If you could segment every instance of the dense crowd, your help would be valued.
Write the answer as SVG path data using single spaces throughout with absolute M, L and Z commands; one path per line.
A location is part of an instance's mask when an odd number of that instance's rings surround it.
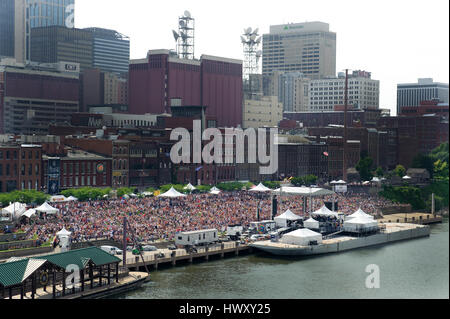
M 40 241 L 45 242 L 53 238 L 57 232 L 64 227 L 72 233 L 72 241 L 92 240 L 98 238 L 113 238 L 118 240 L 122 237 L 123 217 L 126 217 L 138 240 L 146 242 L 158 239 L 172 240 L 178 231 L 184 231 L 215 228 L 223 232 L 228 225 L 235 224 L 247 225 L 252 221 L 257 221 L 258 206 L 260 210 L 260 220 L 271 219 L 272 202 L 270 196 L 242 192 L 222 193 L 218 195 L 206 194 L 197 194 L 175 199 L 154 198 L 131 199 L 125 200 L 121 199 L 53 204 L 60 211 L 57 215 L 41 217 L 21 225 L 21 229 L 27 233 L 28 239 L 37 235 Z M 335 195 L 334 200 L 338 202 L 338 211 L 349 215 L 360 208 L 367 213 L 375 216 L 380 214 L 380 208 L 392 204 L 386 200 L 373 196 L 352 194 L 347 196 L 341 195 Z M 278 215 L 289 209 L 297 215 L 305 216 L 303 209 L 303 199 L 299 197 L 283 197 L 279 202 Z M 313 199 L 312 211 L 319 209 L 325 201 L 332 202 L 333 197 Z M 307 199 L 308 211 L 311 202 Z

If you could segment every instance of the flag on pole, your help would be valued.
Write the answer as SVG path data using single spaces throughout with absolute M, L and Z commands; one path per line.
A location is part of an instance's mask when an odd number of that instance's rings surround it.
M 327 157 L 329 156 L 329 153 L 328 152 L 324 152 L 323 155 Z

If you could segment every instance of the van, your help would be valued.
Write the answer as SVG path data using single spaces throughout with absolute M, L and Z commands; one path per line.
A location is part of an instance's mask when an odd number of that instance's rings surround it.
M 112 255 L 122 255 L 123 253 L 124 252 L 120 249 L 116 247 L 112 246 L 101 246 L 100 248 L 104 251 Z

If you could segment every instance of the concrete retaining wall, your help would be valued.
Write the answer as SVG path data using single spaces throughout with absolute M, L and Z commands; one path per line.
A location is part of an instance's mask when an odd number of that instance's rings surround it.
M 0 252 L 0 260 L 5 259 L 7 259 L 13 257 L 22 257 L 32 255 L 43 254 L 52 252 L 52 247 L 38 247 L 36 248 L 26 249 L 11 251 L 4 252 Z
M 23 240 L 25 239 L 26 235 L 25 233 L 21 233 L 15 234 L 11 233 L 9 234 L 0 234 L 0 243 Z

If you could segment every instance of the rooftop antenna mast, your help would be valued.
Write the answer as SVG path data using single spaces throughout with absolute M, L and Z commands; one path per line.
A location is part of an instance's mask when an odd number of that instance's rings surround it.
M 195 51 L 195 19 L 192 17 L 190 12 L 186 10 L 183 15 L 179 17 L 178 26 L 178 32 L 173 29 L 173 35 L 176 42 L 177 48 L 177 54 L 179 58 L 184 59 L 188 59 L 193 60 Z

